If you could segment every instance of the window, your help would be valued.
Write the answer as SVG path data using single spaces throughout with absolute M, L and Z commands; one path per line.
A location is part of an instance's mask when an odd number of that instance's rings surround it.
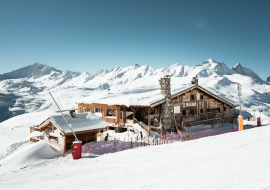
M 224 107 L 224 111 L 226 111 L 226 107 Z
M 107 109 L 107 115 L 105 116 L 111 116 L 116 117 L 116 110 L 114 109 Z
M 180 113 L 180 106 L 174 106 L 174 113 Z
M 200 113 L 202 114 L 203 113 L 203 109 L 200 109 Z
M 218 108 L 218 112 L 220 112 L 220 108 Z
M 58 137 L 57 137 L 50 135 L 49 136 L 49 140 L 51 141 L 58 142 Z
M 195 95 L 191 95 L 191 100 L 195 100 Z
M 200 99 L 203 100 L 203 95 L 200 95 Z
M 210 109 L 208 107 L 207 112 L 210 112 Z
M 190 110 L 191 112 L 190 111 L 191 115 L 194 115 L 194 110 Z
M 90 112 L 90 108 L 87 108 L 87 112 Z
M 100 112 L 102 113 L 102 108 L 100 108 Z
M 182 111 L 182 114 L 185 115 L 186 115 L 186 111 Z
M 95 108 L 95 112 L 99 112 L 99 108 Z

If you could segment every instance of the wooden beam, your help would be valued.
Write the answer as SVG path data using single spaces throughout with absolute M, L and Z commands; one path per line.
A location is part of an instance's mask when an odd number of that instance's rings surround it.
M 148 125 L 149 131 L 149 135 L 151 135 L 151 117 L 149 116 L 148 119 Z M 149 114 L 150 116 L 151 110 L 151 108 L 148 108 L 148 116 Z
M 120 126 L 120 113 L 121 109 L 120 106 L 117 106 L 116 110 L 117 108 L 117 114 L 116 112 L 117 116 L 117 123 L 119 128 Z

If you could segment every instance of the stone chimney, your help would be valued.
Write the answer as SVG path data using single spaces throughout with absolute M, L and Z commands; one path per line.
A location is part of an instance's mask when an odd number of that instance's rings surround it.
M 158 81 L 161 87 L 161 95 L 162 93 L 165 97 L 165 103 L 162 104 L 162 114 L 161 121 L 164 132 L 172 132 L 173 130 L 173 122 L 174 118 L 173 107 L 171 100 L 171 88 L 170 84 L 171 76 L 168 75 Z
M 197 75 L 195 78 L 194 76 L 191 82 L 193 84 L 195 84 L 195 86 L 198 86 L 198 80 Z

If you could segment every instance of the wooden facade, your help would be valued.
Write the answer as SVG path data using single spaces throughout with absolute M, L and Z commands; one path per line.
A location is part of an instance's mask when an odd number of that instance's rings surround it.
M 36 142 L 40 140 L 45 140 L 49 143 L 47 144 L 58 147 L 65 153 L 67 150 L 71 149 L 72 143 L 75 139 L 74 135 L 70 132 L 71 133 L 64 133 L 59 127 L 54 125 L 50 120 L 50 118 L 46 120 L 43 123 L 38 126 L 34 127 L 30 127 L 30 133 L 34 131 L 38 131 L 43 132 L 43 136 L 36 138 L 35 138 L 30 141 Z M 74 132 L 79 140 L 81 140 L 83 144 L 87 142 L 97 141 L 97 134 L 102 131 L 105 131 L 106 127 L 105 125 L 104 128 L 100 129 L 86 130 L 84 131 Z
M 175 125 L 183 125 L 186 127 L 190 127 L 195 125 L 206 124 L 213 124 L 220 123 L 231 122 L 236 118 L 235 109 L 236 105 L 235 105 L 208 91 L 202 87 L 197 85 L 192 87 L 175 94 L 171 97 L 174 108 Z M 165 100 L 161 100 L 151 105 L 156 106 L 162 104 Z
M 124 105 L 111 105 L 92 103 L 93 104 L 79 103 L 78 106 L 78 113 L 89 112 L 95 113 L 96 115 L 97 116 L 107 122 L 108 128 L 111 127 L 117 127 L 116 130 L 120 130 L 121 128 L 125 128 L 129 124 L 135 124 L 137 119 L 138 120 L 144 123 L 144 126 L 146 122 L 148 127 L 146 131 L 149 131 L 149 129 L 152 123 L 151 124 L 151 120 L 146 117 L 152 113 L 152 109 L 150 105 L 146 106 L 132 105 L 128 107 Z

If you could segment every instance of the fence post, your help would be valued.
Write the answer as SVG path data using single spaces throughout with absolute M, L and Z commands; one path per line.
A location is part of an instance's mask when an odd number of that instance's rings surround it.
M 143 139 L 144 145 L 145 147 L 145 136 Z
M 118 146 L 118 151 L 121 151 L 120 143 L 120 139 L 119 137 Z
M 114 152 L 116 152 L 116 142 L 114 138 Z

